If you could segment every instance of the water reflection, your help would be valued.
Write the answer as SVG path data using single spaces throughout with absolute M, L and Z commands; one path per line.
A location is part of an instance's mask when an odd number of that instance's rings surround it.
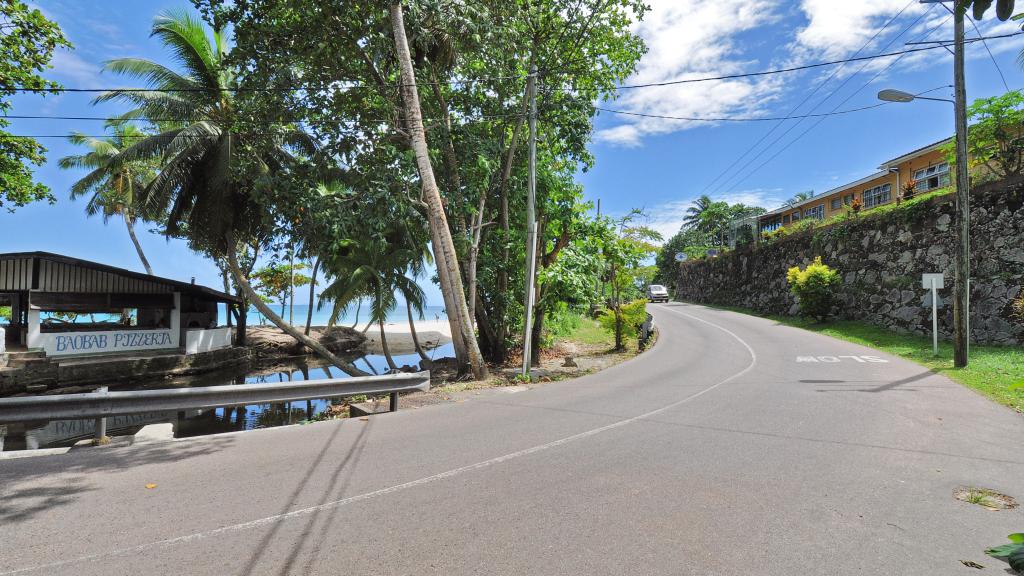
M 110 436 L 132 436 L 146 424 L 173 423 L 175 437 L 180 438 L 293 424 L 326 418 L 339 412 L 346 400 L 313 399 L 287 403 L 259 404 L 200 410 L 186 410 L 174 412 L 155 412 L 108 418 L 107 429 Z M 243 368 L 182 378 L 135 382 L 118 390 L 270 383 L 346 377 L 339 369 L 326 365 L 297 363 L 263 368 Z M 92 438 L 94 431 L 94 419 L 9 424 L 3 450 L 15 450 L 70 446 L 81 440 Z M 356 366 L 372 374 L 383 374 L 389 369 L 383 355 L 366 355 L 353 360 Z M 398 366 L 418 367 L 420 358 L 416 353 L 392 356 Z M 454 356 L 453 344 L 449 343 L 428 351 L 432 359 Z

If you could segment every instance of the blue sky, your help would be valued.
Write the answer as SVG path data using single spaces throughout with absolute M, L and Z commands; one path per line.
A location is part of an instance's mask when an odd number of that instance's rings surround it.
M 595 168 L 579 176 L 589 199 L 600 199 L 605 213 L 623 213 L 632 208 L 645 208 L 651 224 L 668 236 L 675 232 L 689 203 L 700 194 L 772 208 L 799 191 L 821 192 L 871 173 L 883 161 L 952 134 L 952 110 L 947 104 L 921 101 L 826 118 L 785 122 L 755 152 L 766 150 L 760 157 L 740 156 L 778 122 L 710 123 L 649 119 L 602 113 L 597 120 L 594 143 Z M 636 29 L 651 48 L 628 85 L 749 72 L 845 58 L 903 49 L 906 41 L 939 39 L 950 39 L 953 25 L 940 5 L 928 7 L 906 0 L 802 0 L 648 0 L 653 9 Z M 796 115 L 844 110 L 875 104 L 879 89 L 892 86 L 916 93 L 951 84 L 951 58 L 942 49 L 890 59 L 769 76 L 623 91 L 618 99 L 601 107 L 647 114 L 690 117 L 784 117 L 818 87 Z M 84 2 L 77 0 L 40 0 L 35 4 L 60 24 L 76 49 L 58 54 L 49 75 L 69 87 L 102 87 L 127 83 L 100 71 L 104 59 L 138 55 L 162 61 L 166 56 L 148 34 L 152 17 L 161 10 L 190 7 L 188 2 L 155 0 Z M 38 204 L 0 215 L 0 251 L 46 250 L 142 270 L 122 223 L 84 217 L 84 200 L 70 201 L 67 188 L 80 174 L 57 169 L 56 158 L 77 152 L 61 138 L 46 138 L 49 162 L 35 173 L 59 197 L 56 206 Z M 158 275 L 220 286 L 216 268 L 182 244 L 139 230 L 143 246 Z M 116 108 L 90 106 L 91 94 L 16 97 L 12 114 L 102 116 L 118 112 Z M 977 44 L 968 49 L 968 99 L 1002 94 L 1004 87 L 985 48 Z M 12 133 L 62 135 L 74 130 L 96 135 L 102 131 L 101 121 L 14 120 Z M 1021 37 L 989 42 L 1010 88 L 1024 87 L 1024 76 L 1014 60 L 1024 44 Z M 1014 32 L 1017 26 L 990 19 L 978 24 L 986 35 Z M 424 279 L 430 304 L 441 305 L 440 293 Z M 931 95 L 948 98 L 952 91 L 943 87 Z M 725 171 L 735 161 L 746 169 Z M 903 9 L 887 28 L 877 32 Z

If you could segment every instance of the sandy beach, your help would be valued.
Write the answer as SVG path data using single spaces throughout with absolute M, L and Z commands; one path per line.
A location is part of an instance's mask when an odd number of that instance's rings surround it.
M 424 320 L 416 322 L 417 336 L 421 345 L 426 351 L 451 342 L 450 327 L 447 320 Z M 393 355 L 414 354 L 415 349 L 408 321 L 385 323 L 385 331 L 390 350 Z M 250 327 L 249 332 L 250 342 L 275 342 L 285 346 L 293 344 L 294 340 L 273 325 L 258 325 Z M 378 325 L 372 325 L 364 334 L 366 341 L 363 347 L 368 354 L 379 354 L 383 352 L 380 341 L 380 333 Z M 325 330 L 325 326 L 312 326 L 312 335 L 317 338 Z M 356 331 L 360 331 L 367 325 L 361 322 Z
M 415 322 L 417 336 L 421 345 L 428 350 L 451 342 L 450 326 L 447 320 L 424 320 Z M 405 354 L 416 353 L 410 329 L 408 322 L 385 323 L 385 332 L 387 341 L 392 354 Z M 377 354 L 382 353 L 379 327 L 371 326 L 365 334 L 367 338 L 366 347 L 367 352 Z

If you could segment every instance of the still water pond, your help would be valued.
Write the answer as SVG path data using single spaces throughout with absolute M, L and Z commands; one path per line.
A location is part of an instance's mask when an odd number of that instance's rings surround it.
M 157 412 L 107 418 L 107 432 L 110 437 L 133 435 L 146 424 L 172 423 L 175 437 L 180 438 L 293 424 L 324 417 L 324 412 L 334 403 L 342 403 L 341 399 L 315 399 L 288 403 L 260 404 L 215 409 Z M 329 378 L 346 378 L 345 374 L 336 368 L 318 364 L 295 363 L 275 366 L 271 368 L 244 368 L 169 380 L 141 381 L 130 386 L 120 386 L 117 390 L 197 386 L 229 385 L 247 383 L 271 383 Z M 9 425 L 3 450 L 19 450 L 70 446 L 81 440 L 91 438 L 94 432 L 94 420 L 70 420 Z M 366 355 L 353 359 L 357 367 L 372 374 L 383 374 L 389 369 L 383 355 Z M 449 343 L 427 351 L 432 360 L 454 356 L 453 346 Z M 421 357 L 415 354 L 392 355 L 397 366 L 418 366 Z

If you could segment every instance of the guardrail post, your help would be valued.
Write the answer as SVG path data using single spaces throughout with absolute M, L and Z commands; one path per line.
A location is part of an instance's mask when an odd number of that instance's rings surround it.
M 106 423 L 107 425 L 106 417 L 100 417 L 95 419 L 95 427 L 93 444 L 97 446 L 108 444 L 110 441 L 106 434 Z M 108 386 L 102 386 L 96 389 L 96 393 L 108 393 Z
M 393 392 L 390 394 L 389 409 L 390 412 L 394 412 L 398 411 L 399 407 L 399 392 Z

